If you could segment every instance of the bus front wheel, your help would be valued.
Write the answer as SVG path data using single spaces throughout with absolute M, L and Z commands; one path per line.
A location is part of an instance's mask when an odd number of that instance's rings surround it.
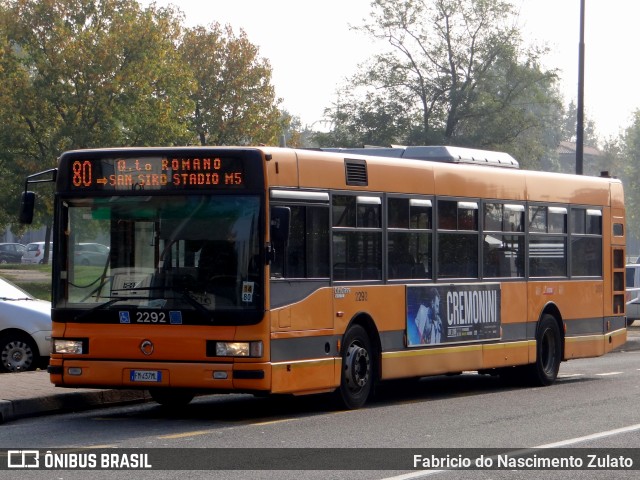
M 370 338 L 364 328 L 359 325 L 354 325 L 347 332 L 343 338 L 342 345 L 342 369 L 340 386 L 338 392 L 342 405 L 349 409 L 356 409 L 362 407 L 366 402 L 371 393 L 374 380 L 374 361 Z
M 555 382 L 558 374 L 562 353 L 560 330 L 555 318 L 551 315 L 545 314 L 542 318 L 539 325 L 536 337 L 536 362 L 530 365 L 528 375 L 530 381 L 533 385 L 542 386 L 548 386 Z

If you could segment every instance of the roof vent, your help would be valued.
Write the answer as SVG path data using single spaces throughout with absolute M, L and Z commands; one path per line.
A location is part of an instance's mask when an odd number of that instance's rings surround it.
M 368 186 L 367 164 L 365 160 L 345 159 L 345 166 L 346 184 L 354 186 Z

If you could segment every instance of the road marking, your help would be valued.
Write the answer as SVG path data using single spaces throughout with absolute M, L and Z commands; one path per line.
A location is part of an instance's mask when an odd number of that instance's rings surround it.
M 234 426 L 230 426 L 218 429 L 203 430 L 172 434 L 155 437 L 161 439 L 177 439 L 190 437 L 192 436 L 205 435 L 220 431 L 224 429 L 231 429 L 235 428 L 239 426 L 260 426 L 271 425 L 280 423 L 289 422 L 297 419 L 278 419 L 280 420 L 275 420 L 259 422 L 255 423 L 240 423 Z
M 157 438 L 162 439 L 172 439 L 183 438 L 192 436 L 203 435 L 209 434 L 214 432 L 214 430 L 203 430 L 199 431 L 195 431 L 176 434 L 165 435 L 157 437 Z
M 288 422 L 296 420 L 296 419 L 291 418 L 293 419 L 283 419 L 267 421 L 259 422 L 249 424 L 252 426 L 261 426 L 270 425 Z
M 541 445 L 533 448 L 556 448 L 583 442 L 585 441 L 603 438 L 619 434 L 624 433 L 640 430 L 640 424 L 635 424 L 629 426 L 597 433 L 581 437 L 577 437 L 575 438 L 548 444 Z
M 596 376 L 609 376 L 622 374 L 624 372 L 606 372 L 608 373 L 604 373 L 596 374 Z
M 561 374 L 557 376 L 560 378 L 568 378 L 584 376 L 584 374 L 580 373 L 575 373 L 571 374 Z
M 564 447 L 591 440 L 599 439 L 616 435 L 640 430 L 640 424 L 635 424 L 626 427 L 605 431 L 552 443 L 531 447 L 528 449 L 521 449 L 503 453 L 506 455 L 512 455 L 523 454 L 533 449 L 546 449 Z M 450 472 L 453 470 L 427 470 L 429 471 L 414 472 L 402 475 L 391 477 L 387 477 L 380 480 L 406 480 L 417 479 L 446 472 Z

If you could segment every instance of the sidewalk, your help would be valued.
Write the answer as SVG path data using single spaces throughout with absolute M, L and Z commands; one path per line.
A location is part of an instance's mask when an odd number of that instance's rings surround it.
M 0 424 L 18 418 L 69 411 L 77 411 L 82 410 L 149 401 L 150 397 L 147 391 L 100 389 L 73 389 L 59 388 L 50 383 L 48 373 L 44 371 L 0 374 Z M 628 330 L 628 342 L 617 350 L 628 351 L 640 350 L 640 325 L 640 320 Z
M 147 391 L 98 389 L 76 389 L 59 388 L 50 383 L 49 374 L 45 371 L 38 371 L 0 374 L 0 424 L 18 418 L 69 411 L 76 411 L 107 406 L 147 401 L 150 397 Z

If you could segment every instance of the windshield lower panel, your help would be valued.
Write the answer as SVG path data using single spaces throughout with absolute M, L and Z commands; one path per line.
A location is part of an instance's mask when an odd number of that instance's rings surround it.
M 201 195 L 173 196 L 117 196 L 86 199 L 67 199 L 62 202 L 61 219 L 65 222 L 64 237 L 58 241 L 60 269 L 54 308 L 58 320 L 62 310 L 74 309 L 65 320 L 129 323 L 245 323 L 258 320 L 264 311 L 262 244 L 261 199 L 258 195 Z

